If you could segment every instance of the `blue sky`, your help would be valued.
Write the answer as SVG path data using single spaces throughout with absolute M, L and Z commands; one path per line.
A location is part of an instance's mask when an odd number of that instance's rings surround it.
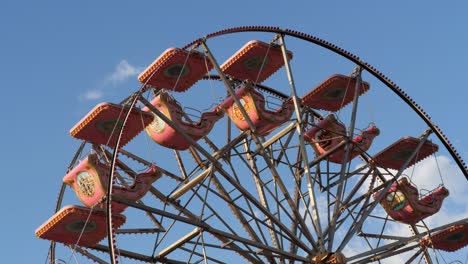
M 465 118 L 468 89 L 466 78 L 468 66 L 468 15 L 468 3 L 461 1 L 442 2 L 438 1 L 389 1 L 384 3 L 377 1 L 298 1 L 287 4 L 283 1 L 235 1 L 227 2 L 213 1 L 191 2 L 149 1 L 21 1 L 3 0 L 0 6 L 0 79 L 3 102 L 0 106 L 1 126 L 0 134 L 2 150 L 0 154 L 5 186 L 1 196 L 3 203 L 1 222 L 1 262 L 32 263 L 43 263 L 47 253 L 48 243 L 35 238 L 34 229 L 52 214 L 62 178 L 79 142 L 69 136 L 68 130 L 97 103 L 104 100 L 117 102 L 139 86 L 135 76 L 168 47 L 181 46 L 205 34 L 225 28 L 246 25 L 268 25 L 294 29 L 322 38 L 348 50 L 374 66 L 394 81 L 421 105 L 452 141 L 464 159 L 468 159 L 468 126 Z M 395 119 L 409 111 L 396 109 Z M 463 178 L 459 178 L 461 185 L 467 186 Z

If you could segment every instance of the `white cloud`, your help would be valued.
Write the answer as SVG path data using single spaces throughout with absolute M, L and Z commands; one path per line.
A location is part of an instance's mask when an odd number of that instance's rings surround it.
M 465 194 L 468 184 L 464 176 L 454 161 L 449 157 L 441 155 L 436 158 L 432 157 L 421 161 L 419 165 L 416 166 L 413 173 L 412 168 L 405 171 L 405 174 L 409 176 L 419 189 L 427 190 L 431 190 L 435 188 L 443 182 L 445 186 L 450 192 L 448 199 L 452 200 L 456 203 L 465 203 Z
M 138 75 L 143 68 L 131 65 L 127 60 L 123 59 L 116 65 L 114 71 L 106 76 L 101 82 L 96 89 L 91 89 L 80 95 L 78 99 L 88 101 L 97 100 L 103 97 L 105 93 L 105 90 L 109 88 L 109 85 L 116 85 L 125 81 L 132 77 Z
M 89 90 L 84 93 L 85 94 L 80 95 L 80 99 L 83 100 L 96 100 L 102 98 L 103 94 L 103 91 L 96 89 L 94 90 Z
M 119 62 L 115 68 L 114 72 L 113 72 L 107 76 L 106 81 L 107 82 L 115 85 L 116 84 L 125 81 L 131 77 L 138 75 L 141 71 L 142 69 L 141 67 L 137 67 L 130 64 L 129 64 L 127 60 L 124 59 Z
M 435 227 L 444 225 L 448 223 L 452 222 L 466 218 L 468 218 L 468 205 L 454 205 L 453 203 L 449 203 L 445 204 L 444 202 L 444 204 L 439 212 L 425 219 L 424 222 L 430 227 Z
M 437 156 L 437 163 L 435 158 L 424 160 L 421 167 L 416 170 L 412 180 L 421 188 L 429 189 L 437 187 L 441 182 L 439 175 L 439 168 L 440 170 L 444 185 L 450 192 L 449 196 L 445 199 L 441 209 L 438 213 L 424 220 L 426 224 L 431 227 L 440 226 L 461 219 L 468 217 L 468 204 L 466 204 L 466 194 L 468 183 L 456 164 L 449 158 L 445 156 Z

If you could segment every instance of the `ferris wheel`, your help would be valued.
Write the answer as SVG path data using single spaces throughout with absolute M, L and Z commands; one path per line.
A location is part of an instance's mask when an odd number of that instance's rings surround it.
M 447 138 L 424 111 L 399 87 L 370 65 L 351 53 L 319 38 L 288 29 L 253 26 L 227 29 L 207 35 L 179 48 L 168 48 L 137 77 L 142 86 L 117 103 L 104 102 L 97 105 L 70 130 L 71 136 L 82 141 L 63 177 L 55 212 L 36 231 L 37 237 L 51 241 L 47 263 L 133 263 L 137 261 L 152 263 L 447 263 L 459 260 L 463 263 L 468 242 L 468 217 L 457 213 L 456 206 L 464 206 L 463 197 L 467 189 L 468 169 Z M 457 183 L 453 188 L 448 181 Z

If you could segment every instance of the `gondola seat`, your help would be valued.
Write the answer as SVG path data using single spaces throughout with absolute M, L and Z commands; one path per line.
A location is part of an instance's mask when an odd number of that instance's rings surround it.
M 396 182 L 394 182 L 385 194 L 380 203 L 391 218 L 397 221 L 408 224 L 414 224 L 438 212 L 440 209 L 445 198 L 449 195 L 449 191 L 443 186 L 437 188 L 428 194 L 421 198 L 420 197 L 417 187 L 410 183 L 410 182 L 405 176 Z M 374 194 L 374 198 L 376 198 L 383 192 L 381 191 Z
M 198 121 L 194 122 L 187 120 L 186 116 L 180 104 L 165 91 L 161 91 L 151 102 L 153 106 L 179 127 L 195 141 L 199 140 L 210 132 L 214 125 L 225 114 L 217 107 L 212 110 L 213 111 L 203 113 Z M 165 147 L 177 150 L 186 150 L 192 145 L 182 134 L 178 132 L 155 114 L 154 115 L 154 121 L 147 127 L 146 131 L 155 142 Z M 149 112 L 151 111 L 147 107 L 142 110 Z
M 338 121 L 334 115 L 329 115 L 316 124 L 316 125 L 304 133 L 304 139 L 311 144 L 314 149 L 319 156 L 324 154 L 338 145 L 344 140 L 347 132 L 345 125 Z M 355 137 L 352 141 L 352 147 L 349 153 L 347 161 L 349 161 L 369 149 L 375 137 L 380 134 L 380 130 L 376 126 L 372 126 L 365 130 L 360 134 Z M 338 163 L 342 163 L 344 159 L 345 147 L 344 145 L 333 153 L 329 155 L 327 159 L 331 162 Z
M 105 199 L 107 190 L 109 173 L 109 166 L 106 165 L 100 162 L 96 154 L 90 154 L 69 172 L 63 177 L 63 182 L 70 186 L 73 189 L 80 200 L 85 206 L 90 207 L 96 206 L 103 208 L 105 205 Z M 158 179 L 161 175 L 161 172 L 155 165 L 147 171 L 136 176 L 132 186 L 126 187 L 114 185 L 113 188 L 113 195 L 134 202 L 142 198 L 150 188 L 152 183 Z M 112 207 L 114 212 L 122 212 L 127 206 L 120 203 L 114 202 Z
M 283 101 L 281 105 L 275 110 L 270 110 L 266 108 L 266 102 L 264 96 L 259 92 L 254 87 L 249 81 L 244 86 L 236 91 L 236 95 L 253 124 L 255 126 L 257 135 L 264 136 L 269 134 L 273 130 L 289 120 L 294 110 L 293 100 L 288 99 Z M 250 129 L 249 125 L 239 108 L 235 102 L 233 97 L 229 96 L 219 107 L 225 110 L 232 121 L 240 130 L 244 131 Z

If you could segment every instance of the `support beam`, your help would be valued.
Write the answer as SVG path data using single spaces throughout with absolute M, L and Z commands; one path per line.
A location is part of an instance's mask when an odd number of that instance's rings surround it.
M 206 179 L 213 171 L 213 169 L 214 168 L 210 167 L 188 182 L 180 188 L 175 191 L 171 196 L 172 199 L 177 199 L 184 194 L 190 190 L 195 186 Z
M 248 143 L 245 139 L 244 144 L 244 149 L 246 153 L 247 160 L 249 160 L 249 165 L 251 169 L 257 191 L 260 201 L 265 208 L 269 211 L 271 211 L 264 191 L 263 182 L 261 181 L 260 174 L 258 170 L 257 166 L 249 152 L 249 148 Z M 280 244 L 278 242 L 279 240 L 273 225 L 272 221 L 266 217 L 266 221 L 268 226 L 269 226 L 268 230 L 274 246 L 278 248 L 280 248 Z
M 291 90 L 292 97 L 294 105 L 297 123 L 296 124 L 296 131 L 298 136 L 299 142 L 299 147 L 302 159 L 302 163 L 304 164 L 304 176 L 306 177 L 308 193 L 309 193 L 310 204 L 312 211 L 312 223 L 318 236 L 317 240 L 320 253 L 325 251 L 323 237 L 321 237 L 322 231 L 319 213 L 317 205 L 317 201 L 314 190 L 315 183 L 312 181 L 310 171 L 308 165 L 308 157 L 305 145 L 303 131 L 302 113 L 300 107 L 299 97 L 297 95 L 296 89 L 292 72 L 287 53 L 286 44 L 284 40 L 284 35 L 280 34 L 279 36 L 283 58 Z M 305 210 L 309 211 L 309 208 L 305 208 Z
M 178 248 L 192 239 L 198 235 L 199 235 L 202 230 L 201 228 L 197 227 L 191 232 L 187 234 L 175 242 L 159 252 L 160 253 L 156 256 L 159 258 L 162 258 L 169 254 Z
M 331 221 L 329 225 L 328 232 L 328 251 L 331 252 L 333 248 L 334 237 L 336 230 L 336 222 L 339 217 L 341 202 L 346 175 L 346 171 L 348 167 L 348 161 L 350 153 L 352 146 L 352 142 L 354 135 L 354 131 L 356 119 L 358 102 L 359 94 L 361 87 L 361 75 L 362 69 L 358 66 L 356 77 L 355 91 L 353 97 L 353 104 L 350 124 L 346 141 L 345 151 L 343 157 L 340 175 L 337 188 L 335 204 Z

